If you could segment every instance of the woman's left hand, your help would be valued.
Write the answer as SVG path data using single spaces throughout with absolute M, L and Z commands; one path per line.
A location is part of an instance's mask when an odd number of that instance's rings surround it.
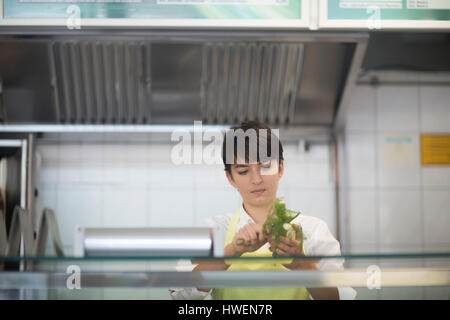
M 276 250 L 276 255 L 299 256 L 304 256 L 303 248 L 302 231 L 301 226 L 295 224 L 291 224 L 296 233 L 296 239 L 290 239 L 286 237 L 280 236 L 280 242 Z M 270 246 L 269 250 L 273 252 L 275 245 L 275 239 L 271 238 L 269 241 Z
M 306 256 L 303 250 L 302 227 L 292 223 L 292 225 L 296 233 L 296 239 L 291 239 L 281 236 L 280 238 L 280 242 L 276 250 L 276 255 L 287 256 Z M 316 269 L 315 264 L 318 260 L 300 259 L 294 259 L 292 263 L 288 264 L 283 264 L 286 268 L 291 269 Z M 275 240 L 270 238 L 269 242 L 270 246 L 269 251 L 273 252 L 275 245 Z

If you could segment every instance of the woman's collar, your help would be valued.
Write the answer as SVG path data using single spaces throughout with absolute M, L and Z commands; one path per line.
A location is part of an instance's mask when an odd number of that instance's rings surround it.
M 241 204 L 240 213 L 240 221 L 245 222 L 244 224 L 251 223 L 255 222 L 254 221 L 251 216 L 247 213 L 244 207 L 243 203 Z

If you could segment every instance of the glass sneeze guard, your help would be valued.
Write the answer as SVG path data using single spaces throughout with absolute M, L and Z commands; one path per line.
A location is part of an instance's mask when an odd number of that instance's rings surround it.
M 286 271 L 230 271 L 209 269 L 191 272 L 196 263 L 207 263 L 211 265 L 224 261 L 221 257 L 153 256 L 128 256 L 76 257 L 72 256 L 58 257 L 54 256 L 36 257 L 0 257 L 0 265 L 3 270 L 0 274 L 0 289 L 43 289 L 66 288 L 68 276 L 79 273 L 84 288 L 136 288 L 157 287 L 161 288 L 176 287 L 271 287 L 338 287 L 342 286 L 367 287 L 370 280 L 379 273 L 382 287 L 413 287 L 450 286 L 450 253 L 374 254 L 359 254 L 336 256 L 323 256 L 289 257 L 301 261 L 315 261 L 317 269 L 313 270 L 309 268 Z M 226 257 L 226 263 L 286 263 L 286 257 Z M 8 266 L 13 263 L 21 263 L 25 265 L 24 271 L 8 270 Z M 344 261 L 344 269 L 335 266 L 341 266 Z

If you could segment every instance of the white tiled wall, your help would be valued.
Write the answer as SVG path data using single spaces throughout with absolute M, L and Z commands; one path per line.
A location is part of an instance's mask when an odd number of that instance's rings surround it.
M 420 120 L 420 127 L 423 132 L 449 132 L 450 112 L 449 104 L 450 98 L 450 91 L 448 86 L 427 86 L 425 87 L 419 87 L 420 107 L 420 111 L 421 115 Z
M 344 184 L 340 200 L 344 203 L 342 215 L 342 230 L 345 234 L 344 251 L 351 253 L 391 253 L 450 252 L 450 166 L 422 166 L 420 156 L 420 135 L 424 133 L 450 133 L 450 74 L 434 73 L 376 72 L 381 82 L 379 86 L 360 85 L 355 88 L 349 103 L 345 129 L 341 136 L 344 163 L 340 163 L 341 170 L 345 171 Z M 400 289 L 386 288 L 377 292 L 372 292 L 366 297 L 364 289 L 360 290 L 361 298 L 404 299 L 419 299 L 428 298 L 447 299 L 450 295 L 450 288 L 446 287 L 439 290 L 432 288 L 420 288 Z M 392 154 L 392 149 L 386 148 L 385 139 L 390 136 L 411 138 L 410 143 L 403 146 L 408 150 L 410 156 L 400 159 Z M 429 265 L 432 261 L 414 265 L 406 260 L 377 262 L 381 267 L 398 266 L 418 267 Z M 400 81 L 403 85 L 383 84 L 384 81 Z M 410 81 L 412 85 L 404 85 L 405 81 Z M 433 81 L 442 82 L 431 85 Z M 354 262 L 355 267 L 361 266 Z M 448 267 L 448 258 L 445 263 Z
M 423 228 L 422 219 L 423 215 L 421 209 L 421 192 L 418 190 L 391 190 L 382 188 L 378 193 L 379 213 L 379 228 L 378 232 L 379 246 L 379 251 L 385 253 L 405 253 L 412 252 L 416 253 L 422 251 L 423 239 Z
M 351 247 L 354 252 L 367 253 L 376 253 L 376 245 L 375 247 L 377 236 L 377 226 L 376 203 L 375 192 L 371 189 L 359 189 L 355 188 L 348 192 L 349 203 L 348 212 L 349 214 L 348 219 L 349 223 L 348 227 L 349 233 L 349 237 L 351 240 Z
M 417 87 L 403 86 L 380 86 L 376 91 L 377 102 L 376 103 L 376 124 L 375 126 L 378 132 L 391 131 L 417 131 L 419 128 L 419 123 L 418 119 L 419 115 L 419 100 L 418 102 L 419 93 Z
M 443 188 L 430 189 L 425 189 L 423 196 L 424 224 L 424 235 L 425 247 L 427 251 L 443 252 L 449 250 L 450 238 L 450 234 L 449 230 L 450 226 L 450 191 Z
M 442 74 L 394 72 L 379 72 L 378 75 L 382 85 L 375 86 L 363 85 L 356 87 L 349 103 L 343 142 L 344 141 L 346 185 L 342 195 L 346 204 L 346 224 L 342 227 L 350 232 L 344 247 L 347 252 L 360 252 L 364 249 L 370 252 L 393 252 L 401 250 L 409 252 L 420 252 L 424 250 L 436 250 L 437 246 L 443 250 L 450 250 L 450 241 L 448 237 L 450 225 L 450 210 L 448 204 L 450 197 L 450 166 L 430 167 L 422 166 L 420 158 L 420 134 L 425 133 L 450 133 L 450 85 L 439 83 L 430 86 L 430 81 L 437 80 L 450 82 L 450 74 Z M 404 136 L 410 138 L 409 151 L 411 156 L 400 160 L 393 158 L 384 143 L 387 136 Z M 383 85 L 384 80 L 391 81 L 413 81 L 411 85 Z M 428 81 L 423 86 L 421 81 Z
M 374 187 L 376 183 L 376 177 L 375 170 L 376 160 L 375 156 L 376 150 L 375 148 L 376 144 L 376 137 L 372 134 L 368 134 L 364 132 L 355 134 L 349 133 L 346 136 L 346 143 L 345 148 L 347 163 L 346 163 L 349 169 L 347 172 L 348 186 L 351 188 L 361 188 Z
M 341 169 L 345 171 L 345 185 L 340 199 L 344 206 L 342 231 L 346 233 L 343 251 L 351 253 L 392 253 L 445 252 L 450 250 L 450 166 L 422 166 L 420 155 L 420 135 L 424 133 L 450 133 L 450 85 L 444 83 L 430 84 L 430 82 L 438 80 L 450 83 L 450 74 L 390 72 L 379 72 L 380 85 L 376 86 L 362 85 L 355 88 L 349 103 L 345 129 L 341 136 L 344 163 L 340 164 Z M 436 290 L 426 290 L 418 288 L 412 290 L 383 290 L 377 293 L 377 298 L 422 298 L 439 296 Z M 408 137 L 411 141 L 404 146 L 411 155 L 399 160 L 385 144 L 386 137 Z M 382 84 L 384 80 L 391 81 L 412 81 L 411 85 Z M 444 288 L 439 297 L 449 298 L 449 288 Z M 404 262 L 404 266 L 412 266 L 411 263 Z
M 165 143 L 130 143 L 113 144 L 109 143 L 59 143 L 55 144 L 43 143 L 38 144 L 37 152 L 41 159 L 39 183 L 38 212 L 47 207 L 54 208 L 60 228 L 63 244 L 68 254 L 72 253 L 74 230 L 75 226 L 91 227 L 142 227 L 187 226 L 200 225 L 204 218 L 219 214 L 235 212 L 240 206 L 240 197 L 237 191 L 228 185 L 222 165 L 173 165 L 170 158 L 172 145 L 169 141 Z M 332 233 L 336 235 L 334 190 L 328 145 L 312 145 L 308 152 L 300 151 L 297 144 L 285 144 L 285 173 L 280 183 L 278 195 L 284 197 L 289 207 L 320 218 L 326 221 Z

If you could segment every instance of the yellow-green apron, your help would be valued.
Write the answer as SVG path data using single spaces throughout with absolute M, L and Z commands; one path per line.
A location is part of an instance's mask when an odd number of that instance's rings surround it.
M 254 288 L 217 288 L 213 290 L 213 299 L 218 300 L 309 300 L 309 294 L 306 288 L 296 288 L 256 287 Z M 234 260 L 225 261 L 229 266 L 228 271 L 239 270 L 249 270 L 253 271 L 272 270 L 282 270 L 286 271 L 290 270 L 282 265 L 292 262 L 292 259 L 276 260 L 277 261 L 269 260 L 242 261 Z M 225 246 L 231 243 L 236 232 L 240 215 L 240 210 L 238 210 L 231 219 L 226 233 Z M 244 253 L 241 257 L 272 257 L 272 252 L 268 249 L 258 249 L 257 251 Z

